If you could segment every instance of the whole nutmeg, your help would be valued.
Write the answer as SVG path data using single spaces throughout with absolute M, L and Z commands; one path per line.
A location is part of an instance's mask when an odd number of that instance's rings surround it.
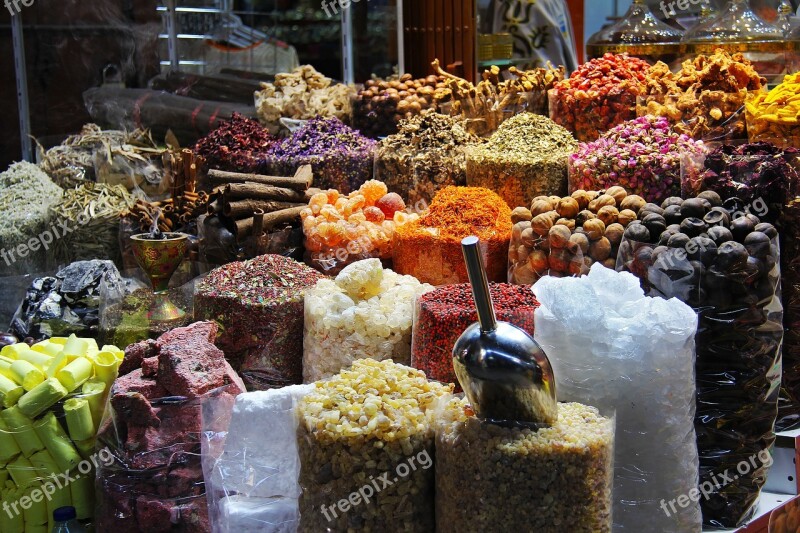
M 708 228 L 705 222 L 699 218 L 695 217 L 689 217 L 681 222 L 681 231 L 690 237 L 694 237 L 698 236 L 702 233 L 706 232 Z
M 758 231 L 754 231 L 745 237 L 744 241 L 744 245 L 750 255 L 760 259 L 763 259 L 770 255 L 770 238 L 764 233 Z
M 541 250 L 533 250 L 528 257 L 528 263 L 534 272 L 541 273 L 545 273 L 549 267 L 547 254 Z
M 680 205 L 671 204 L 664 208 L 663 216 L 668 224 L 680 224 L 684 217 L 681 213 L 681 209 Z
M 723 226 L 715 226 L 708 229 L 707 233 L 708 237 L 712 239 L 718 246 L 726 242 L 733 240 L 733 236 L 730 230 Z
M 542 236 L 547 235 L 554 224 L 553 218 L 546 213 L 535 215 L 531 224 L 532 229 L 537 235 Z
M 646 215 L 651 214 L 657 214 L 663 216 L 664 210 L 659 206 L 653 203 L 647 203 L 638 211 L 638 215 L 639 219 L 643 219 Z
M 532 285 L 538 281 L 539 277 L 533 270 L 527 262 L 514 269 L 512 275 L 512 282 L 521 285 Z
M 646 226 L 640 223 L 635 224 L 631 224 L 626 228 L 624 233 L 624 237 L 631 241 L 645 243 L 650 243 L 650 234 Z
M 521 237 L 522 232 L 526 229 L 531 227 L 531 222 L 527 221 L 522 221 L 514 224 L 512 228 L 512 241 L 519 242 Z
M 561 197 L 556 195 L 552 195 L 548 197 L 548 198 L 553 206 L 557 206 L 561 199 Z
M 607 227 L 604 235 L 609 241 L 613 247 L 619 246 L 621 242 L 624 232 L 624 228 L 621 224 L 617 223 L 613 223 Z
M 591 220 L 597 218 L 596 214 L 591 212 L 587 208 L 578 213 L 575 219 L 576 223 L 576 226 L 583 226 L 587 220 Z
M 590 242 L 586 234 L 576 233 L 570 236 L 570 242 L 577 246 L 581 253 L 585 255 L 589 251 Z
M 755 229 L 755 225 L 752 220 L 748 219 L 746 216 L 741 216 L 731 221 L 730 229 L 735 240 L 740 243 L 744 243 L 745 238 Z
M 630 222 L 637 220 L 637 214 L 632 210 L 628 209 L 624 209 L 619 212 L 617 222 L 623 225 L 623 226 L 627 226 Z
M 604 235 L 605 231 L 605 224 L 601 220 L 597 219 L 593 219 L 585 222 L 582 227 L 584 231 L 590 240 L 593 241 L 600 239 Z
M 683 203 L 683 199 L 679 197 L 673 196 L 674 197 L 669 197 L 662 202 L 661 204 L 661 208 L 666 210 L 668 208 L 667 207 L 675 205 L 679 206 Z
M 607 194 L 604 194 L 599 196 L 590 202 L 588 208 L 591 211 L 597 213 L 602 207 L 607 206 L 616 206 L 615 198 Z
M 556 249 L 565 248 L 571 237 L 571 232 L 568 227 L 561 225 L 554 225 L 549 231 L 548 235 L 551 249 Z
M 593 197 L 586 191 L 581 189 L 576 191 L 572 193 L 571 197 L 577 201 L 580 210 L 588 209 L 587 208 Z
M 760 223 L 755 226 L 754 231 L 760 232 L 765 234 L 771 239 L 778 237 L 778 233 L 776 229 L 772 224 L 766 223 Z
M 596 261 L 603 261 L 609 258 L 611 251 L 611 242 L 605 237 L 601 237 L 601 238 L 591 243 L 589 250 L 589 255 Z
M 530 210 L 524 207 L 517 207 L 512 211 L 511 216 L 512 223 L 516 224 L 517 223 L 523 221 L 532 221 L 533 216 Z
M 528 228 L 523 231 L 521 235 L 520 243 L 525 246 L 533 249 L 535 242 L 536 239 L 533 228 Z
M 620 205 L 623 200 L 627 197 L 627 191 L 623 187 L 619 186 L 614 186 L 606 190 L 605 194 L 611 196 L 615 199 L 616 205 Z
M 619 207 L 623 210 L 628 209 L 638 213 L 639 210 L 646 205 L 645 199 L 638 195 L 628 195 L 621 202 Z
M 706 200 L 710 203 L 712 207 L 717 207 L 722 206 L 722 200 L 719 194 L 714 191 L 707 190 L 702 192 L 697 195 L 698 198 L 701 198 Z
M 701 219 L 705 216 L 706 212 L 705 206 L 701 200 L 696 198 L 684 200 L 681 206 L 681 213 L 684 218 L 692 217 Z
M 580 211 L 580 207 L 578 201 L 571 197 L 564 197 L 566 198 L 561 198 L 556 206 L 556 210 L 561 217 L 571 219 L 575 217 L 578 213 Z
M 575 228 L 576 224 L 574 219 L 560 218 L 555 223 L 555 225 L 559 225 L 567 227 L 572 232 Z
M 603 221 L 606 226 L 617 222 L 619 214 L 618 208 L 608 205 L 601 207 L 597 213 L 597 218 Z
M 552 211 L 554 207 L 551 202 L 547 199 L 538 199 L 533 201 L 530 211 L 533 217 L 537 217 L 535 216 Z

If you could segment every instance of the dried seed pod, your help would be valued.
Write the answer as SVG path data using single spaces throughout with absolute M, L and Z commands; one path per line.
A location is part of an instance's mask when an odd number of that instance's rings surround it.
M 611 196 L 615 199 L 616 205 L 620 205 L 623 200 L 627 197 L 627 192 L 623 187 L 619 186 L 614 186 L 606 190 L 606 194 Z
M 533 216 L 530 210 L 524 207 L 516 207 L 512 212 L 511 217 L 512 223 L 516 224 L 517 223 L 523 221 L 532 221 Z
M 629 209 L 625 209 L 620 211 L 618 217 L 617 222 L 624 226 L 628 226 L 632 221 L 637 220 L 637 214 L 633 211 Z
M 619 214 L 618 208 L 608 205 L 601 207 L 597 214 L 597 218 L 603 221 L 606 226 L 617 222 Z
M 597 219 L 593 219 L 585 222 L 582 226 L 586 234 L 591 241 L 599 240 L 604 235 L 605 231 L 605 224 L 601 220 Z
M 520 241 L 522 245 L 532 248 L 534 247 L 535 241 L 536 239 L 533 228 L 528 228 L 522 232 Z
M 577 215 L 580 210 L 579 204 L 577 200 L 571 197 L 566 197 L 560 199 L 556 207 L 556 210 L 561 217 L 566 218 L 572 219 Z
M 550 252 L 548 259 L 548 263 L 551 270 L 553 270 L 564 273 L 568 272 L 569 268 L 569 264 L 571 257 L 568 251 L 564 249 L 555 249 Z
M 565 248 L 570 239 L 572 233 L 568 227 L 561 225 L 554 225 L 549 231 L 549 239 L 551 250 Z
M 541 214 L 546 213 L 552 211 L 554 207 L 550 201 L 546 199 L 539 199 L 541 200 L 536 200 L 532 203 L 530 211 L 533 218 Z
M 619 207 L 623 210 L 628 209 L 638 213 L 639 210 L 645 206 L 647 202 L 641 196 L 637 195 L 628 195 L 621 202 Z
M 583 226 L 587 220 L 591 220 L 597 218 L 596 214 L 587 209 L 578 213 L 575 220 L 577 226 Z
M 599 196 L 590 202 L 588 207 L 590 211 L 597 213 L 599 209 L 605 206 L 616 206 L 616 202 L 613 196 L 606 194 L 604 194 Z
M 576 245 L 583 255 L 588 253 L 590 242 L 586 234 L 576 233 L 570 236 L 570 242 Z
M 533 250 L 528 257 L 528 263 L 534 272 L 541 273 L 545 272 L 549 268 L 548 257 L 544 251 L 540 250 Z
M 617 223 L 613 223 L 607 227 L 604 235 L 609 241 L 613 247 L 619 246 L 621 242 L 624 232 L 624 228 L 621 224 Z
M 609 257 L 609 258 L 603 261 L 602 264 L 607 268 L 614 270 L 616 267 L 616 259 L 612 257 Z
M 547 235 L 554 224 L 552 217 L 545 213 L 544 213 L 534 216 L 531 225 L 532 229 L 537 235 L 542 236 Z

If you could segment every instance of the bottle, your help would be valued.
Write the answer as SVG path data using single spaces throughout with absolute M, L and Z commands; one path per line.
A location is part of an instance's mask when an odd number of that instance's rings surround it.
M 57 508 L 53 513 L 54 526 L 52 532 L 53 533 L 85 533 L 88 531 L 79 523 L 76 518 L 77 517 L 75 508 L 70 506 Z

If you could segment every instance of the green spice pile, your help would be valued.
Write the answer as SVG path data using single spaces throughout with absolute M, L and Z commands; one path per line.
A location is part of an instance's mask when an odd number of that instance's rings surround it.
M 478 420 L 463 400 L 452 399 L 442 411 L 436 445 L 436 529 L 444 531 L 474 531 L 611 532 L 611 498 L 614 422 L 599 415 L 597 409 L 577 403 L 560 403 L 558 421 L 552 426 L 537 430 L 502 427 Z M 479 513 L 475 507 L 477 501 L 481 502 Z
M 399 126 L 399 132 L 384 139 L 379 145 L 376 156 L 376 178 L 385 182 L 390 192 L 395 192 L 408 199 L 410 206 L 422 201 L 429 203 L 437 191 L 449 185 L 466 186 L 466 154 L 464 148 L 482 142 L 480 138 L 468 132 L 465 123 L 459 119 L 429 111 L 402 121 Z
M 578 149 L 578 144 L 570 132 L 544 116 L 528 113 L 523 113 L 505 121 L 486 143 L 469 149 L 467 159 L 467 181 L 470 186 L 486 187 L 495 191 L 511 206 L 528 205 L 537 196 L 564 195 L 567 190 L 567 158 Z
M 63 192 L 38 166 L 27 162 L 13 163 L 5 172 L 0 173 L 0 211 L 3 215 L 0 219 L 0 250 L 5 250 L 0 265 L 0 275 L 9 275 L 42 271 L 46 269 L 48 253 L 42 245 L 42 240 L 39 236 L 50 229 L 50 219 L 49 208 L 61 200 Z M 28 245 L 29 241 L 36 241 L 35 247 Z M 56 237 L 51 233 L 51 243 Z
M 195 319 L 200 320 L 215 320 L 221 327 L 216 343 L 234 368 L 242 377 L 249 390 L 260 390 L 302 383 L 304 292 L 324 277 L 316 271 L 291 259 L 275 255 L 264 255 L 248 261 L 232 263 L 214 270 L 199 283 L 195 297 Z

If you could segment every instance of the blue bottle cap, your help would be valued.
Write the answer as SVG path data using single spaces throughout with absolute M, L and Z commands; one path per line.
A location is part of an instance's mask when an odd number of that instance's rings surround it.
M 53 517 L 55 522 L 62 522 L 71 520 L 76 519 L 76 511 L 74 507 L 70 506 L 65 506 L 56 509 L 53 513 Z

